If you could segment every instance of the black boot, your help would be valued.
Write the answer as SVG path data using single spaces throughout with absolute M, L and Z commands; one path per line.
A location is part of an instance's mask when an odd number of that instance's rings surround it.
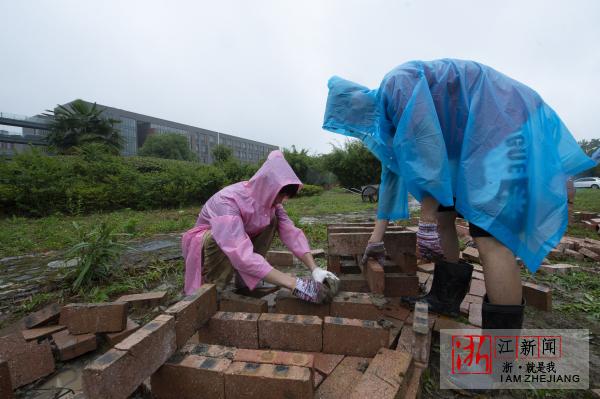
M 417 301 L 426 301 L 429 305 L 429 310 L 435 313 L 442 314 L 454 317 L 459 315 L 460 309 L 460 305 L 468 292 L 470 284 L 473 269 L 472 265 L 460 259 L 458 263 L 452 263 L 444 261 L 440 261 L 436 262 L 433 275 L 433 279 L 431 288 L 428 294 L 420 297 L 403 297 L 403 301 L 412 305 Z
M 523 297 L 521 305 L 498 305 L 489 303 L 488 295 L 485 295 L 482 307 L 482 329 L 521 329 L 523 323 L 525 303 L 525 299 Z

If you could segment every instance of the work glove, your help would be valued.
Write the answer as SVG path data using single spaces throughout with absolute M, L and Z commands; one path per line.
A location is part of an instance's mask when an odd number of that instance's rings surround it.
M 444 257 L 437 229 L 437 223 L 431 223 L 419 222 L 417 234 L 417 248 L 421 258 L 429 261 L 442 259 Z
M 369 242 L 366 248 L 363 256 L 361 260 L 361 264 L 364 268 L 367 262 L 369 257 L 373 258 L 382 266 L 384 265 L 385 257 L 385 249 L 384 242 L 382 241 L 380 242 Z
M 302 300 L 318 304 L 322 303 L 327 296 L 328 289 L 323 284 L 316 281 L 311 278 L 296 278 L 296 286 L 292 292 L 293 295 Z
M 339 278 L 332 273 L 328 271 L 322 269 L 318 267 L 316 267 L 312 272 L 312 276 L 314 280 L 320 283 L 323 283 L 326 278 L 328 278 L 334 280 L 339 280 Z

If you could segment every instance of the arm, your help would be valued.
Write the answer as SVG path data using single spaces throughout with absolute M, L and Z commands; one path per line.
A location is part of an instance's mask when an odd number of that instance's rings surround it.
M 279 235 L 284 244 L 289 248 L 291 252 L 305 264 L 310 271 L 314 270 L 317 266 L 315 263 L 311 253 L 307 238 L 301 229 L 297 228 L 287 214 L 282 206 L 278 205 L 276 208 L 276 214 L 278 221 L 278 229 Z

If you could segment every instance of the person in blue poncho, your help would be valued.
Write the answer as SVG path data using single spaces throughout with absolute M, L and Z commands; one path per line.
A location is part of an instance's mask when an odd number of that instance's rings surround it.
M 469 287 L 473 266 L 460 259 L 454 218 L 460 215 L 470 222 L 470 231 L 482 259 L 487 294 L 482 307 L 483 328 L 518 328 L 522 327 L 524 306 L 519 268 L 514 255 L 520 257 L 531 272 L 535 272 L 548 252 L 557 245 L 565 230 L 567 222 L 567 201 L 566 182 L 569 177 L 596 165 L 585 154 L 557 115 L 534 90 L 487 66 L 471 61 L 444 59 L 432 61 L 413 61 L 398 66 L 385 76 L 378 89 L 373 90 L 338 77 L 330 78 L 323 129 L 360 139 L 382 163 L 382 170 L 377 221 L 364 257 L 381 257 L 385 252 L 382 240 L 389 220 L 408 218 L 408 192 L 422 203 L 421 217 L 417 233 L 418 249 L 422 257 L 436 260 L 431 291 L 421 299 L 427 301 L 434 312 L 456 315 Z

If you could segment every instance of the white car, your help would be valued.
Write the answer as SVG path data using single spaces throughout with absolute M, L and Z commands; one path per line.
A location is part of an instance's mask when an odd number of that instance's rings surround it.
M 581 178 L 574 181 L 574 184 L 575 188 L 587 188 L 600 189 L 600 178 L 596 177 L 587 177 L 585 178 Z

